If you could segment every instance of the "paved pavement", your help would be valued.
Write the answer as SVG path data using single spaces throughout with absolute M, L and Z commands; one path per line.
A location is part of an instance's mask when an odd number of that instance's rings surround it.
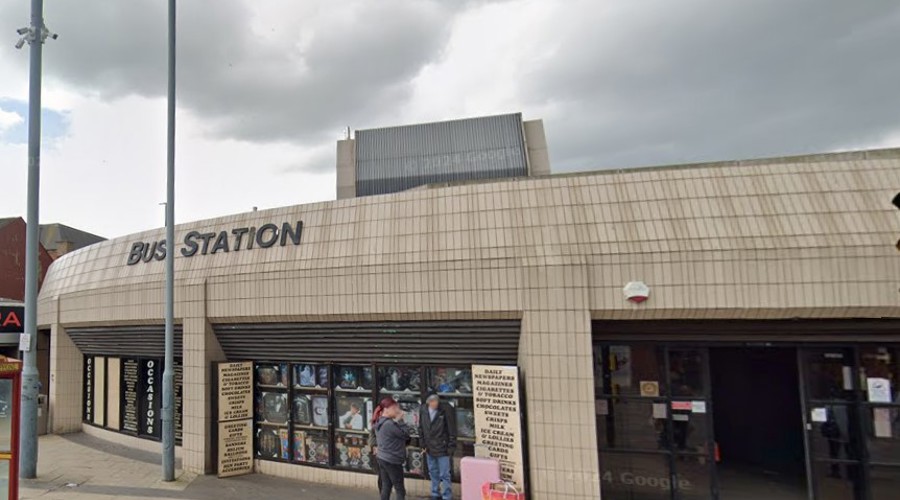
M 254 474 L 235 478 L 218 479 L 214 476 L 197 476 L 182 473 L 176 482 L 167 483 L 160 480 L 160 455 L 120 446 L 82 434 L 73 434 L 63 436 L 49 435 L 40 438 L 38 478 L 20 483 L 20 499 L 56 500 L 106 499 L 169 499 L 222 500 L 257 498 L 269 500 L 286 499 L 317 500 L 367 500 L 376 498 L 376 493 L 372 491 L 325 486 Z

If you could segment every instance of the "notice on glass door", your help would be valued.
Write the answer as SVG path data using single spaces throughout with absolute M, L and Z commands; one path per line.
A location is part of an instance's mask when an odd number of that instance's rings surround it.
M 501 479 L 515 484 L 520 488 L 524 488 L 524 464 L 518 367 L 502 366 L 474 365 L 472 368 L 476 442 L 476 456 L 494 458 L 500 461 Z
M 891 383 L 889 379 L 870 377 L 867 380 L 867 389 L 869 402 L 878 403 L 892 403 Z
M 823 423 L 828 421 L 828 413 L 826 408 L 813 408 L 811 412 L 811 421 L 817 423 Z
M 889 408 L 875 408 L 873 411 L 873 427 L 875 438 L 886 438 L 888 439 L 893 438 L 891 413 L 893 409 Z

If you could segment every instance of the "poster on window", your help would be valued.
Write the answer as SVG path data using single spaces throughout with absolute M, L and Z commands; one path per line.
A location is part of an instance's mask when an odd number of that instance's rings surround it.
M 614 345 L 609 347 L 609 360 L 612 386 L 622 388 L 630 388 L 632 385 L 632 367 L 631 346 L 624 346 Z
M 134 358 L 123 358 L 121 361 L 120 378 L 121 416 L 121 429 L 125 432 L 137 435 L 139 422 L 140 376 L 140 364 L 138 359 Z
M 502 479 L 517 485 L 520 489 L 524 488 L 524 473 L 523 438 L 520 408 L 520 392 L 518 367 L 508 366 L 475 365 L 471 368 L 473 377 L 476 451 L 476 456 L 495 458 L 500 462 Z

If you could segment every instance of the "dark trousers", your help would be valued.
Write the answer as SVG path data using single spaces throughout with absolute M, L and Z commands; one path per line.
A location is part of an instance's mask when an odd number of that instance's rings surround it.
M 406 494 L 404 479 L 404 472 L 402 464 L 392 464 L 378 459 L 379 477 L 381 483 L 380 490 L 381 500 L 391 500 L 391 496 L 392 488 L 396 493 L 396 500 L 405 500 Z

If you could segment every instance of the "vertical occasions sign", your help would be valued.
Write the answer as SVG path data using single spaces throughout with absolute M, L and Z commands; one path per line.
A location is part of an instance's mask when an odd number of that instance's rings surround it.
M 520 399 L 518 367 L 508 366 L 474 365 L 472 369 L 476 438 L 476 456 L 495 458 L 500 462 L 502 479 L 517 485 L 520 489 L 524 488 L 524 468 L 522 422 L 520 407 Z

